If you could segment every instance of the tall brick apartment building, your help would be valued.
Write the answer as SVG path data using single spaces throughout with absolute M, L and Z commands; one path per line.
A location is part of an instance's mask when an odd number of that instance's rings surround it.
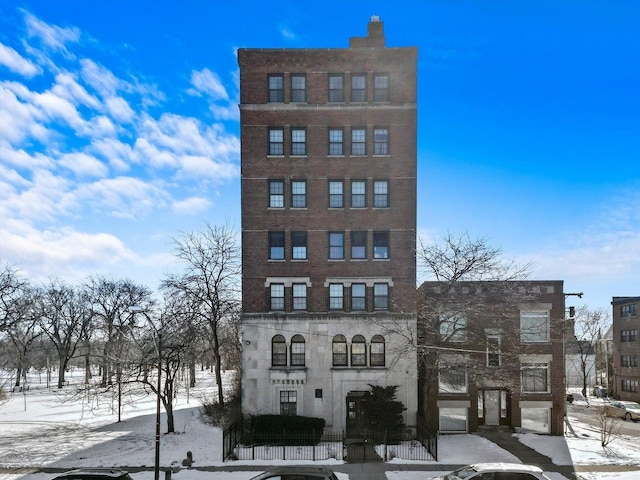
M 438 282 L 424 282 L 418 290 L 419 374 L 420 412 L 429 430 L 445 433 L 472 432 L 484 427 L 505 427 L 555 435 L 563 435 L 565 402 L 563 353 L 565 312 L 565 298 L 562 281 L 478 281 L 449 284 Z
M 612 384 L 609 388 L 615 398 L 632 401 L 640 402 L 640 370 L 638 362 L 640 355 L 640 338 L 638 334 L 640 327 L 640 297 L 612 297 L 613 314 L 612 319 L 613 339 L 612 343 L 613 347 L 613 373 Z
M 407 426 L 415 425 L 417 406 L 416 353 L 406 342 L 416 334 L 416 118 L 417 48 L 386 48 L 382 22 L 372 16 L 366 37 L 351 38 L 348 49 L 239 49 L 240 83 L 242 198 L 242 322 L 243 356 L 242 405 L 245 414 L 293 414 L 325 418 L 328 427 L 345 428 L 351 436 L 360 433 L 360 400 L 371 385 L 398 385 L 397 399 L 404 403 Z

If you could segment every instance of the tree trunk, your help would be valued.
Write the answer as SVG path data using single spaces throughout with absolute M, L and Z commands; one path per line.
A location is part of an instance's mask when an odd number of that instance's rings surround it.
M 64 385 L 65 381 L 65 373 L 67 362 L 66 356 L 64 355 L 60 355 L 59 358 L 58 379 L 57 386 L 58 389 L 62 389 Z
M 16 378 L 15 387 L 20 387 L 22 372 L 22 367 L 18 365 L 16 373 Z
M 195 362 L 191 361 L 189 367 L 189 372 L 190 380 L 189 382 L 190 388 L 194 388 L 196 384 L 196 367 Z

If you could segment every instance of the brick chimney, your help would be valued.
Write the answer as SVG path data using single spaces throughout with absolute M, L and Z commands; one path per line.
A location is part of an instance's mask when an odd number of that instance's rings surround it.
M 350 48 L 385 48 L 385 40 L 383 28 L 383 23 L 378 16 L 375 15 L 370 17 L 370 20 L 368 24 L 368 28 L 367 37 L 350 37 Z

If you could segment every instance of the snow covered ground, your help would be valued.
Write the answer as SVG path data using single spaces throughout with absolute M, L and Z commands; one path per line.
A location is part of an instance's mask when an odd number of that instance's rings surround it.
M 29 391 L 13 393 L 8 400 L 0 405 L 0 469 L 29 466 L 67 468 L 87 466 L 152 467 L 154 463 L 155 433 L 155 397 L 151 395 L 136 398 L 135 405 L 126 389 L 122 400 L 121 423 L 117 423 L 117 398 L 113 395 L 103 395 L 97 398 L 70 399 L 71 386 L 61 392 L 34 378 L 31 382 Z M 596 429 L 569 417 L 575 436 L 556 437 L 532 434 L 519 434 L 519 441 L 550 457 L 555 465 L 636 465 L 639 470 L 632 472 L 590 472 L 579 474 L 586 480 L 635 480 L 640 478 L 640 444 L 638 438 L 619 436 L 611 443 L 609 453 L 600 448 L 599 434 Z M 161 447 L 161 466 L 181 465 L 187 451 L 191 451 L 196 467 L 212 466 L 227 467 L 231 464 L 222 462 L 222 436 L 220 430 L 205 423 L 200 411 L 202 398 L 214 396 L 213 380 L 203 371 L 198 386 L 187 394 L 183 391 L 176 403 L 175 422 L 176 434 L 162 434 Z M 439 437 L 439 464 L 446 465 L 491 461 L 520 462 L 517 458 L 482 437 L 462 434 Z M 203 472 L 192 469 L 183 469 L 172 476 L 174 480 L 246 480 L 257 474 L 256 470 Z M 443 471 L 388 471 L 388 480 L 418 480 L 440 475 Z M 1 480 L 49 480 L 53 474 L 0 474 Z M 278 460 L 269 462 L 244 460 L 231 463 L 236 466 L 264 466 L 284 463 Z M 153 472 L 133 473 L 134 480 L 152 480 Z M 82 379 L 82 371 L 71 371 L 70 376 L 71 384 Z M 562 474 L 550 473 L 552 480 L 563 480 Z M 340 480 L 348 480 L 348 474 L 338 473 Z M 162 417 L 162 431 L 166 431 L 164 411 Z M 330 464 L 343 463 L 334 460 L 321 463 Z

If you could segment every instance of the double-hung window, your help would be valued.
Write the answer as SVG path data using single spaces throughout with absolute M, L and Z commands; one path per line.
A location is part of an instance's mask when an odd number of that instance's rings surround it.
M 284 76 L 281 74 L 273 74 L 268 76 L 269 98 L 269 103 L 279 103 L 284 101 Z
M 548 364 L 544 363 L 524 363 L 521 368 L 521 376 L 522 392 L 541 393 L 547 393 L 549 390 L 549 371 Z
M 366 366 L 366 343 L 365 338 L 361 335 L 355 335 L 352 340 L 351 347 L 351 366 Z
M 637 367 L 638 365 L 637 360 L 637 356 L 635 355 L 621 355 L 621 367 L 631 368 L 633 367 Z
M 306 155 L 306 130 L 303 128 L 291 128 L 291 155 Z
M 297 393 L 294 389 L 293 391 L 280 391 L 280 415 L 297 415 Z
M 550 338 L 549 311 L 535 311 L 521 311 L 520 316 L 520 338 L 521 342 L 526 343 L 549 342 Z
M 291 366 L 305 366 L 305 338 L 301 335 L 297 334 L 292 337 L 291 342 L 291 352 L 290 356 L 291 360 Z
M 293 310 L 307 310 L 307 285 L 303 283 L 301 284 L 292 284 L 293 302 Z
M 366 181 L 362 180 L 351 180 L 351 208 L 366 208 Z
M 630 305 L 625 305 L 621 306 L 621 317 L 635 317 L 636 315 L 637 309 L 637 305 L 635 304 L 628 304 Z
M 501 336 L 487 336 L 486 340 L 487 342 L 486 358 L 487 362 L 487 366 L 494 367 L 498 367 L 502 365 L 501 342 Z
M 269 128 L 269 155 L 278 156 L 284 155 L 284 128 Z
M 344 310 L 344 286 L 341 284 L 329 284 L 329 310 Z
M 281 231 L 276 232 L 269 232 L 269 260 L 284 260 L 285 256 L 285 234 Z
M 273 311 L 283 311 L 285 308 L 285 289 L 284 284 L 270 284 L 270 309 Z
M 287 366 L 287 349 L 286 342 L 284 336 L 280 335 L 275 335 L 272 339 L 272 366 Z
M 329 232 L 328 236 L 329 244 L 329 259 L 336 260 L 344 260 L 344 232 Z
M 374 208 L 389 208 L 389 182 L 386 180 L 378 180 L 374 182 Z
M 297 260 L 307 260 L 307 232 L 296 231 L 291 233 L 291 245 L 292 253 L 291 258 Z
M 284 180 L 269 180 L 269 208 L 284 208 Z
M 296 180 L 291 182 L 291 208 L 307 208 L 306 197 L 306 180 Z
M 374 128 L 374 155 L 389 155 L 389 133 L 388 128 Z
M 329 102 L 344 102 L 344 74 L 329 74 Z
M 373 259 L 386 259 L 390 258 L 389 251 L 389 232 L 373 232 Z
M 351 102 L 367 102 L 366 93 L 366 75 L 360 74 L 352 75 L 351 80 Z
M 367 231 L 351 231 L 351 259 L 366 259 L 366 255 Z
M 344 181 L 329 181 L 329 208 L 344 208 Z
M 438 370 L 438 393 L 457 394 L 464 394 L 468 392 L 468 383 L 466 370 L 463 366 L 457 365 L 449 365 L 445 364 L 440 366 Z
M 442 341 L 453 342 L 467 342 L 467 321 L 465 317 L 458 315 L 447 316 L 443 314 L 440 318 L 440 337 Z
M 344 144 L 343 140 L 344 134 L 343 129 L 330 128 L 329 131 L 329 156 L 340 156 L 344 155 Z
M 340 334 L 333 337 L 332 348 L 332 360 L 333 366 L 347 366 L 348 362 L 347 353 L 347 344 L 345 336 Z
M 351 285 L 351 311 L 366 311 L 366 284 L 362 283 L 355 283 Z
M 362 156 L 366 155 L 366 129 L 358 127 L 351 129 L 351 155 L 356 156 Z
M 389 300 L 389 287 L 387 283 L 374 283 L 374 309 L 379 310 L 388 310 Z
M 637 329 L 627 329 L 625 330 L 621 330 L 621 342 L 634 342 L 637 340 L 638 336 Z
M 374 335 L 371 340 L 370 351 L 370 366 L 375 367 L 385 367 L 385 342 L 384 338 L 380 335 Z
M 301 74 L 291 74 L 291 102 L 296 103 L 306 103 L 306 76 Z
M 376 74 L 374 77 L 374 102 L 385 102 L 389 101 L 389 79 L 388 75 L 384 74 Z

